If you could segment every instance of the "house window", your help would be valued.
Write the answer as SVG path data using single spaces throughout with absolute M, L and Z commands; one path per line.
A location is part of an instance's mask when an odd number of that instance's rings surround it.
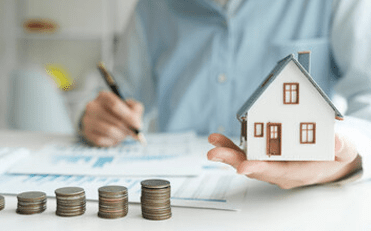
M 270 126 L 270 139 L 278 139 L 278 126 Z
M 316 124 L 314 123 L 301 123 L 300 126 L 300 143 L 303 144 L 315 144 L 316 140 Z
M 264 135 L 263 128 L 264 130 L 264 124 L 262 123 L 255 123 L 254 126 L 254 137 L 263 137 Z
M 299 83 L 284 83 L 284 104 L 298 104 L 299 102 Z

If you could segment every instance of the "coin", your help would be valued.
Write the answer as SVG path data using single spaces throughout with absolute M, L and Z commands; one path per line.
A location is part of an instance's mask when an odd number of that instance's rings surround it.
M 46 194 L 44 192 L 36 191 L 30 191 L 28 192 L 24 192 L 17 195 L 18 200 L 27 201 L 31 201 L 42 200 L 46 198 Z
M 61 197 L 65 196 L 70 197 L 74 195 L 85 194 L 84 189 L 79 187 L 64 187 L 55 190 L 55 194 L 60 197 Z
M 127 215 L 128 211 L 128 195 L 127 188 L 123 186 L 113 185 L 109 186 L 105 186 L 101 187 L 98 189 L 99 197 L 99 208 L 98 217 L 111 219 L 123 217 Z
M 3 196 L 1 194 L 0 196 L 0 212 L 3 208 L 4 210 L 5 204 L 5 200 Z
M 41 213 L 46 210 L 46 204 L 47 200 L 46 195 L 44 192 L 34 191 L 30 191 L 28 192 L 24 192 L 17 195 L 18 202 L 16 212 L 19 214 L 34 214 Z
M 109 186 L 105 186 L 101 187 L 98 189 L 99 195 L 106 194 L 114 195 L 121 194 L 126 194 L 127 192 L 127 188 L 123 186 L 113 185 Z
M 57 204 L 56 215 L 66 217 L 78 216 L 84 214 L 86 210 L 86 201 L 85 192 L 83 188 L 77 187 L 63 187 L 65 188 L 60 188 L 55 190 Z
M 141 182 L 142 187 L 148 188 L 150 189 L 165 188 L 170 186 L 170 182 L 166 180 L 156 179 L 148 179 L 150 180 L 145 180 Z
M 145 180 L 141 182 L 142 187 L 141 200 L 142 217 L 146 219 L 153 220 L 163 220 L 168 219 L 172 216 L 171 209 L 171 201 L 170 203 L 171 191 L 170 182 L 166 180 L 156 179 L 152 179 L 148 180 Z

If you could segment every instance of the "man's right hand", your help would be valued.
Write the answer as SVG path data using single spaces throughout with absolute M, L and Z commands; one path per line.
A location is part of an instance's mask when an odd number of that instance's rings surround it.
M 107 147 L 116 145 L 124 139 L 128 135 L 136 138 L 136 134 L 130 129 L 140 129 L 141 127 L 144 108 L 142 104 L 134 100 L 128 99 L 125 102 L 113 93 L 104 91 L 105 92 L 100 92 L 97 98 L 87 104 L 85 112 L 81 121 L 82 128 L 82 133 L 86 139 L 94 144 L 94 145 Z

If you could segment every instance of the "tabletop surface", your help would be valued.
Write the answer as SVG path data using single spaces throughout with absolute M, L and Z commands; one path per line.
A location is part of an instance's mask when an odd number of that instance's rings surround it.
M 290 190 L 284 190 L 266 183 L 250 180 L 247 185 L 248 189 L 243 202 L 241 202 L 241 211 L 230 211 L 172 207 L 172 218 L 164 221 L 151 221 L 142 218 L 140 204 L 130 204 L 128 216 L 118 219 L 102 219 L 97 216 L 98 202 L 88 201 L 85 214 L 77 217 L 64 218 L 55 215 L 56 203 L 55 199 L 48 197 L 47 210 L 41 214 L 33 215 L 20 215 L 15 212 L 17 205 L 17 198 L 13 196 L 5 196 L 5 209 L 0 212 L 0 230 L 51 230 L 55 231 L 84 230 L 94 231 L 103 230 L 223 230 L 371 230 L 371 182 L 358 182 L 342 186 L 329 185 L 306 187 Z M 54 140 L 72 141 L 73 137 L 69 135 L 37 133 L 20 131 L 0 130 L 0 147 L 25 147 L 31 150 L 38 150 L 44 145 Z

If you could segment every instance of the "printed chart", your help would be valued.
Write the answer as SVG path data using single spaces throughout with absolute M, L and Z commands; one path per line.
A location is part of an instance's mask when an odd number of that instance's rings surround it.
M 206 154 L 194 152 L 191 146 L 196 137 L 193 133 L 184 133 L 180 134 L 171 134 L 147 135 L 148 145 L 144 147 L 134 140 L 128 140 L 115 147 L 109 148 L 104 148 L 92 147 L 80 142 L 72 144 L 51 144 L 47 146 L 42 150 L 29 156 L 16 164 L 8 170 L 8 173 L 27 174 L 53 174 L 105 176 L 195 176 L 200 174 L 201 169 L 201 165 L 196 164 L 201 156 Z

